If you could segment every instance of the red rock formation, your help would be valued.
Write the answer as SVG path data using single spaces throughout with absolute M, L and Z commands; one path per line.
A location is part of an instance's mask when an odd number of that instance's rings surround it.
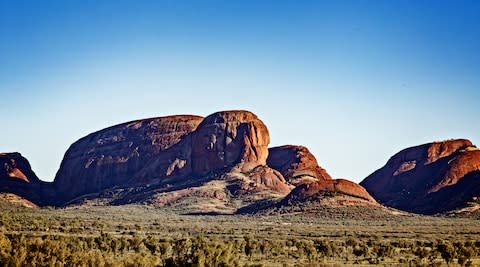
M 428 192 L 431 193 L 439 191 L 443 188 L 457 184 L 461 179 L 469 173 L 473 171 L 480 170 L 480 150 L 475 150 L 473 151 L 466 151 L 457 155 L 448 162 L 449 167 L 447 171 L 443 176 L 442 180 L 432 187 Z M 479 183 L 480 186 L 480 180 Z
M 254 167 L 258 165 L 265 165 L 268 152 L 269 135 L 266 126 L 253 113 L 246 111 L 226 111 L 213 114 L 204 119 L 196 116 L 174 116 L 142 120 L 122 124 L 99 131 L 82 138 L 71 146 L 67 152 L 55 179 L 55 184 L 59 191 L 66 200 L 77 196 L 98 191 L 115 186 L 130 186 L 150 184 L 184 183 L 184 179 L 215 173 L 239 165 Z
M 333 180 L 320 180 L 308 183 L 301 184 L 296 187 L 284 200 L 284 202 L 298 202 L 308 200 L 314 198 L 324 198 L 326 194 L 332 196 L 336 194 L 341 194 L 361 199 L 366 200 L 372 203 L 376 203 L 376 202 L 365 189 L 361 186 L 353 182 L 343 179 L 337 179 Z
M 269 155 L 267 161 L 267 165 L 281 172 L 282 174 L 288 182 L 294 185 L 314 180 L 330 180 L 332 179 L 325 169 L 319 167 L 316 159 L 306 147 L 300 146 L 286 145 L 269 149 Z
M 268 147 L 270 141 L 268 129 L 256 115 L 247 111 L 225 111 L 215 113 L 203 119 L 197 116 L 173 116 L 140 120 L 124 123 L 101 130 L 82 138 L 70 146 L 66 153 L 52 185 L 40 181 L 23 162 L 11 159 L 5 162 L 5 179 L 28 186 L 16 186 L 16 193 L 23 197 L 31 193 L 40 205 L 61 205 L 67 203 L 81 203 L 83 199 L 103 199 L 102 203 L 118 204 L 133 203 L 148 203 L 148 198 L 158 196 L 175 196 L 176 191 L 183 192 L 181 199 L 194 203 L 197 197 L 208 198 L 213 197 L 225 204 L 228 211 L 243 204 L 250 205 L 258 201 L 265 203 L 274 202 L 290 193 L 294 185 L 301 184 L 289 196 L 293 199 L 302 199 L 327 192 L 340 194 L 368 201 L 373 201 L 366 191 L 354 183 L 343 180 L 332 180 L 326 171 L 319 166 L 315 158 L 304 146 L 285 146 L 271 149 L 270 158 Z M 438 157 L 443 153 L 441 149 L 437 152 L 431 152 Z M 175 202 L 175 198 L 167 197 L 167 200 Z
M 290 186 L 287 183 L 283 176 L 277 171 L 273 169 L 266 167 L 261 167 L 253 171 L 249 176 L 250 180 L 254 182 L 254 185 L 257 190 L 261 190 L 268 189 L 280 193 L 284 194 L 288 194 L 291 190 Z
M 442 212 L 462 205 L 476 194 L 480 194 L 480 179 L 475 186 L 475 190 L 466 195 L 461 193 L 462 198 L 444 193 L 441 191 L 458 192 L 454 188 L 470 173 L 480 170 L 480 151 L 468 140 L 461 139 L 430 143 L 405 149 L 393 156 L 384 167 L 376 171 L 361 182 L 368 192 L 379 201 L 389 206 L 413 212 L 426 213 L 433 213 Z
M 0 180 L 20 180 L 24 182 L 29 183 L 31 179 L 33 182 L 37 182 L 40 180 L 38 178 L 32 170 L 28 160 L 23 157 L 20 153 L 0 153 Z
M 20 197 L 41 205 L 52 204 L 53 202 L 53 190 L 49 183 L 43 182 L 38 178 L 31 168 L 30 164 L 27 159 L 23 157 L 20 153 L 0 153 L 0 192 L 11 193 Z M 6 200 L 14 198 L 6 198 Z
M 65 155 L 55 179 L 55 185 L 64 198 L 68 199 L 80 195 L 99 191 L 103 189 L 127 183 L 140 170 L 149 162 L 160 155 L 179 142 L 186 135 L 196 129 L 202 118 L 198 116 L 180 115 L 133 121 L 110 127 L 91 134 L 72 144 Z
M 248 162 L 255 162 L 261 165 L 265 165 L 268 154 L 268 145 L 270 141 L 268 129 L 256 115 L 247 111 L 224 111 L 212 114 L 205 118 L 192 136 L 192 162 L 193 172 L 199 175 L 203 175 L 212 171 L 227 167 L 231 167 L 239 163 Z

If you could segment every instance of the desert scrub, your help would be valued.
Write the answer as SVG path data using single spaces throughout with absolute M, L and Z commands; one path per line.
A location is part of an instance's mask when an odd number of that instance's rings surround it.
M 17 209 L 3 210 L 0 214 L 0 266 L 22 266 L 33 263 L 39 266 L 190 266 L 254 266 L 304 265 L 308 266 L 365 264 L 426 266 L 430 264 L 458 266 L 479 265 L 480 243 L 479 233 L 480 221 L 475 219 L 430 217 L 379 217 L 373 213 L 367 216 L 357 209 L 350 209 L 349 218 L 343 216 L 345 210 L 320 209 L 317 214 L 274 215 L 201 216 L 180 215 L 140 206 L 124 206 L 81 209 L 57 209 L 53 210 Z M 372 215 L 375 219 L 365 219 Z

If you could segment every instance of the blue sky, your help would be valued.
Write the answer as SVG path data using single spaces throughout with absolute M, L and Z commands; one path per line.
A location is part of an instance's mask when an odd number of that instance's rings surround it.
M 301 144 L 310 148 L 322 166 L 335 177 L 351 179 L 358 182 L 385 163 L 391 155 L 406 147 L 436 140 L 462 137 L 480 143 L 479 105 L 480 63 L 480 3 L 476 1 L 265 1 L 180 1 L 70 0 L 48 1 L 0 0 L 0 85 L 1 111 L 0 151 L 18 151 L 28 158 L 42 180 L 52 180 L 69 145 L 86 134 L 118 123 L 141 118 L 177 114 L 196 114 L 205 116 L 216 111 L 230 109 L 247 109 L 257 114 L 269 127 L 273 146 L 285 144 Z

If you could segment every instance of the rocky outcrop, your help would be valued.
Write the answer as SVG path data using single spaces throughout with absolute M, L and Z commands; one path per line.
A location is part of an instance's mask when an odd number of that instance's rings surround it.
M 202 118 L 198 116 L 180 115 L 147 119 L 134 121 L 107 128 L 91 134 L 72 144 L 66 153 L 54 181 L 56 187 L 62 198 L 66 200 L 80 195 L 99 191 L 113 186 L 124 185 L 134 177 L 148 163 L 168 151 L 173 146 L 181 141 L 183 137 L 196 129 Z
M 267 160 L 267 164 L 281 173 L 289 183 L 297 186 L 279 203 L 284 206 L 293 205 L 306 201 L 315 202 L 320 205 L 330 205 L 335 202 L 335 205 L 363 205 L 376 204 L 376 202 L 363 187 L 353 182 L 343 179 L 337 179 L 333 180 L 326 170 L 319 166 L 316 159 L 306 147 L 300 146 L 286 145 L 269 149 L 269 156 Z
M 480 195 L 480 180 L 468 177 L 478 177 L 472 174 L 480 170 L 480 151 L 469 140 L 460 139 L 430 143 L 405 149 L 394 155 L 383 167 L 364 179 L 361 183 L 373 197 L 385 205 L 408 211 L 429 214 L 447 211 L 456 208 L 460 207 L 474 197 Z M 468 191 L 465 185 L 469 185 Z
M 240 163 L 252 162 L 259 165 L 265 165 L 268 155 L 268 145 L 270 141 L 268 129 L 260 119 L 253 113 L 246 111 L 225 111 L 215 113 L 205 118 L 192 136 L 192 165 L 194 174 L 203 175 L 215 170 L 233 166 Z
M 318 164 L 316 159 L 306 147 L 300 146 L 287 145 L 276 147 L 269 149 L 269 153 L 267 161 L 267 165 L 279 171 L 290 184 L 297 185 L 305 182 L 309 182 L 317 180 L 330 180 L 332 179 L 325 169 L 321 168 Z
M 225 175 L 225 179 L 229 181 L 229 192 L 233 195 L 237 196 L 254 193 L 269 191 L 282 197 L 288 194 L 292 190 L 292 186 L 288 184 L 280 172 L 263 165 L 259 165 L 249 171 L 243 171 L 238 167 L 233 169 Z
M 338 195 L 343 195 L 355 198 L 362 199 L 362 202 L 366 201 L 372 204 L 376 204 L 375 199 L 361 186 L 355 183 L 348 180 L 342 179 L 337 179 L 333 180 L 320 180 L 308 183 L 304 183 L 299 185 L 287 195 L 283 201 L 284 203 L 301 202 L 309 200 L 322 200 L 325 198 L 334 197 Z
M 23 157 L 20 153 L 15 152 L 13 153 L 0 153 L 0 181 L 21 181 L 27 183 L 36 183 L 40 181 L 36 174 L 32 170 L 30 164 L 27 159 Z
M 17 195 L 19 199 L 25 199 L 25 203 L 29 202 L 33 202 L 39 205 L 47 205 L 52 203 L 54 193 L 50 183 L 43 182 L 39 179 L 31 168 L 30 164 L 27 159 L 23 157 L 20 153 L 15 152 L 13 153 L 0 153 L 0 192 L 10 193 L 4 196 L 12 196 Z M 3 199 L 6 200 L 10 199 L 13 200 L 17 198 L 11 197 L 7 197 Z

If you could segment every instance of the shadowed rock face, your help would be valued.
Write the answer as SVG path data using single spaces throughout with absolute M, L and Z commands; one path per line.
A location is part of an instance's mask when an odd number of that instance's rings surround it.
M 171 147 L 180 142 L 183 136 L 193 131 L 201 121 L 203 117 L 186 115 L 172 116 L 139 120 L 121 124 L 93 133 L 79 140 L 70 146 L 64 157 L 54 182 L 57 189 L 65 199 L 88 193 L 97 192 L 103 189 L 124 184 L 128 181 L 151 160 L 157 157 Z
M 54 194 L 52 189 L 49 184 L 40 180 L 33 171 L 28 160 L 19 153 L 0 153 L 0 192 L 12 193 L 19 196 L 18 200 L 24 198 L 37 204 L 42 205 L 50 204 L 53 200 Z
M 268 166 L 281 172 L 288 182 L 294 185 L 314 180 L 330 180 L 332 179 L 325 169 L 319 167 L 316 159 L 306 147 L 300 146 L 286 145 L 284 146 L 275 147 L 269 149 L 269 155 L 267 161 Z
M 225 111 L 215 113 L 205 118 L 192 136 L 192 167 L 195 174 L 203 175 L 214 170 L 232 166 L 239 163 L 254 162 L 259 165 L 265 165 L 268 154 L 268 145 L 270 141 L 268 129 L 260 119 L 253 113 L 246 111 Z
M 460 187 L 465 188 L 463 180 L 473 172 L 480 170 L 480 151 L 469 140 L 459 139 L 430 143 L 405 149 L 393 156 L 384 167 L 376 171 L 361 182 L 362 186 L 379 201 L 388 206 L 413 212 L 430 214 L 447 211 L 451 209 L 461 207 L 473 197 L 480 195 L 480 180 L 469 179 L 468 184 L 474 187 L 466 193 L 459 192 Z M 444 192 L 457 192 L 454 194 L 448 194 Z
M 0 177 L 1 181 L 22 181 L 28 183 L 35 183 L 40 181 L 32 170 L 28 160 L 23 157 L 20 153 L 0 153 Z

